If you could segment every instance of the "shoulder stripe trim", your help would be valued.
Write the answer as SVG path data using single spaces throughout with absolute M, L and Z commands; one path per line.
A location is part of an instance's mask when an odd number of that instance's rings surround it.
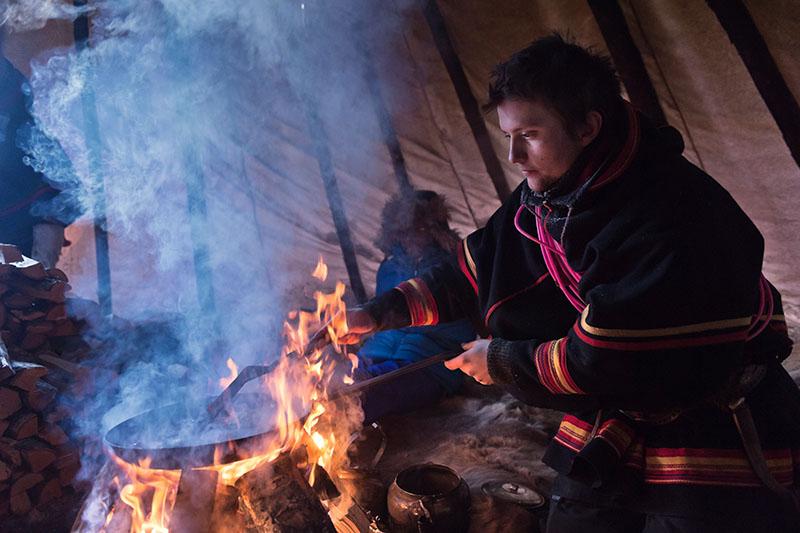
M 658 337 L 679 335 L 716 330 L 746 327 L 750 325 L 752 318 L 746 317 L 706 322 L 674 327 L 647 329 L 608 329 L 591 326 L 587 321 L 590 306 L 588 305 L 581 314 L 580 325 L 583 330 L 593 335 L 607 337 Z M 777 318 L 773 316 L 773 321 Z

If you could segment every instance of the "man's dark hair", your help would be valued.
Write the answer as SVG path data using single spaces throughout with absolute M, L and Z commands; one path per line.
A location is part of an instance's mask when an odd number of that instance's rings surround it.
M 577 127 L 584 123 L 588 112 L 594 110 L 599 112 L 607 125 L 617 123 L 625 113 L 622 104 L 620 83 L 609 58 L 599 55 L 564 38 L 557 32 L 535 41 L 525 48 L 515 53 L 506 61 L 497 65 L 492 72 L 489 88 L 489 101 L 484 106 L 484 111 L 493 110 L 505 100 L 517 99 L 541 101 L 552 106 L 561 117 L 568 131 L 573 134 Z

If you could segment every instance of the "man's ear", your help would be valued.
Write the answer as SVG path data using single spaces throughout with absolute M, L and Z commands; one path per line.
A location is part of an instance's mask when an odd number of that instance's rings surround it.
M 578 131 L 578 140 L 581 147 L 587 147 L 599 134 L 603 124 L 603 117 L 599 112 L 592 110 L 587 113 L 585 121 Z

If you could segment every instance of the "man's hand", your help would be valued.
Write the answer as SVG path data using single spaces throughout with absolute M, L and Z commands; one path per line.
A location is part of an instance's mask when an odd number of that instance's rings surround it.
M 340 344 L 355 344 L 359 342 L 362 337 L 370 335 L 376 331 L 377 325 L 372 317 L 366 310 L 359 308 L 352 308 L 347 310 L 346 320 L 348 327 L 348 333 L 338 339 Z
M 58 224 L 46 223 L 41 223 L 33 226 L 33 243 L 31 253 L 32 258 L 42 263 L 47 268 L 54 268 L 60 255 L 61 249 L 64 243 L 64 227 Z
M 465 351 L 460 355 L 445 362 L 445 366 L 451 370 L 458 369 L 467 374 L 480 383 L 484 385 L 491 385 L 493 381 L 489 374 L 487 359 L 487 352 L 490 341 L 489 339 L 479 339 L 474 341 L 463 344 L 462 347 Z

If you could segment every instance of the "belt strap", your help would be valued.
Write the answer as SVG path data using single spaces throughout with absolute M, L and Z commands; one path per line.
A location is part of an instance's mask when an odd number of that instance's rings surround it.
M 788 504 L 796 516 L 800 516 L 800 502 L 794 492 L 778 482 L 769 469 L 760 443 L 751 412 L 743 396 L 729 405 L 735 425 L 739 434 L 748 460 L 755 473 L 764 486 L 776 494 Z

